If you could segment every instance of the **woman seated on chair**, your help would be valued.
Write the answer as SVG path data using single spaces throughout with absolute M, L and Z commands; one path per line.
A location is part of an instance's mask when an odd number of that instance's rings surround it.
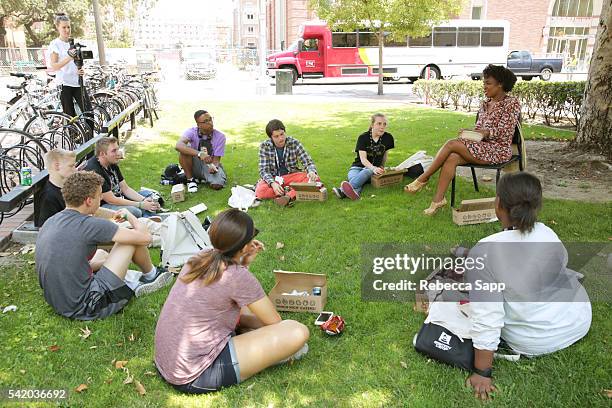
M 405 186 L 404 190 L 409 193 L 416 193 L 424 187 L 434 173 L 441 169 L 438 185 L 430 207 L 424 210 L 425 215 L 432 215 L 446 205 L 445 193 L 449 184 L 455 176 L 456 167 L 467 163 L 482 165 L 502 163 L 509 160 L 512 156 L 511 144 L 515 129 L 518 122 L 521 109 L 518 98 L 506 94 L 511 91 L 517 79 L 511 71 L 502 66 L 488 65 L 483 72 L 485 99 L 481 105 L 475 127 L 472 131 L 479 133 L 482 137 L 481 141 L 469 140 L 461 137 L 464 129 L 459 132 L 459 138 L 450 140 L 442 147 L 427 170 L 411 183 Z
M 585 336 L 589 330 L 592 318 L 592 310 L 587 292 L 578 280 L 581 275 L 567 268 L 568 252 L 554 230 L 537 221 L 537 215 L 542 203 L 542 189 L 540 181 L 534 176 L 524 172 L 503 175 L 498 184 L 495 211 L 504 230 L 480 240 L 470 251 L 463 265 L 474 265 L 466 268 L 464 281 L 472 284 L 469 294 L 469 303 L 457 302 L 432 302 L 426 322 L 442 326 L 458 337 L 471 339 L 474 349 L 473 372 L 467 381 L 479 398 L 487 399 L 495 389 L 492 383 L 492 369 L 494 354 L 500 347 L 509 348 L 511 354 L 531 357 L 552 353 L 568 347 Z M 497 289 L 492 289 L 494 283 L 498 284 Z M 505 284 L 503 290 L 499 284 Z
M 291 320 L 282 320 L 260 284 L 247 268 L 263 248 L 262 243 L 254 239 L 258 231 L 254 227 L 253 221 L 246 213 L 231 208 L 217 216 L 208 229 L 213 248 L 203 250 L 192 257 L 183 268 L 163 307 L 157 324 L 155 336 L 155 364 L 163 379 L 180 391 L 188 393 L 206 393 L 239 383 L 270 366 L 301 358 L 308 350 L 309 329 L 301 323 Z M 250 330 L 242 334 L 235 335 L 236 328 Z

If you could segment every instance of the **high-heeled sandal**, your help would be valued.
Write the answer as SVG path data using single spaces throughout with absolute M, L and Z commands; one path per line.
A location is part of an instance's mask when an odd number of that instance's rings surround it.
M 415 179 L 414 181 L 409 184 L 404 186 L 404 192 L 414 194 L 420 191 L 427 183 L 428 182 L 421 182 L 417 180 L 419 179 Z
M 428 216 L 432 216 L 447 204 L 447 202 L 446 198 L 443 198 L 442 200 L 438 202 L 433 202 L 432 200 L 430 207 L 424 210 L 423 213 Z

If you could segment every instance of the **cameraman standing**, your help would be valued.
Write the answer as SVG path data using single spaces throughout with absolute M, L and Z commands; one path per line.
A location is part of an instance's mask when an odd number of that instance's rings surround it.
M 60 98 L 63 111 L 72 117 L 76 116 L 73 98 L 78 104 L 81 112 L 87 112 L 92 110 L 89 98 L 84 87 L 80 87 L 79 76 L 84 76 L 84 71 L 82 67 L 78 68 L 75 62 L 75 58 L 77 55 L 76 49 L 70 47 L 70 39 L 71 29 L 69 17 L 64 13 L 58 13 L 55 17 L 54 22 L 60 36 L 52 41 L 49 46 L 51 64 L 50 68 L 56 72 L 56 78 L 61 87 L 61 91 Z

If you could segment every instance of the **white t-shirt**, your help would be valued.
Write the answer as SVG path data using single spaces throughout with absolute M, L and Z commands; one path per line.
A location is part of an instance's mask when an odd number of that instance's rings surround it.
M 470 302 L 471 337 L 475 348 L 483 350 L 496 350 L 501 336 L 512 349 L 527 355 L 538 355 L 550 353 L 567 347 L 585 336 L 591 326 L 592 314 L 591 306 L 587 293 L 574 277 L 575 301 L 525 301 L 521 302 L 509 301 L 500 296 L 501 301 L 479 302 Z M 487 262 L 487 272 L 494 281 L 504 276 L 502 263 L 511 264 L 517 274 L 521 274 L 525 282 L 532 281 L 528 278 L 540 274 L 549 273 L 550 268 L 546 269 L 541 259 L 536 255 L 539 250 L 546 247 L 542 243 L 556 243 L 551 263 L 566 272 L 567 252 L 556 234 L 553 230 L 541 223 L 536 223 L 531 233 L 522 234 L 516 230 L 503 231 L 485 238 L 478 243 L 529 243 L 521 248 L 527 250 L 519 257 L 508 255 L 506 260 L 502 259 L 500 263 Z M 563 273 L 558 269 L 552 267 L 552 274 Z M 510 247 L 506 245 L 497 248 L 510 251 Z M 532 259 L 539 259 L 536 263 Z
M 58 84 L 74 87 L 79 87 L 78 74 L 78 70 L 76 64 L 72 61 L 64 65 L 60 70 L 56 71 L 56 79 Z M 64 60 L 68 55 L 68 50 L 70 47 L 69 43 L 56 38 L 50 44 L 48 49 L 49 53 L 49 58 L 51 53 L 55 53 L 59 55 L 58 62 Z

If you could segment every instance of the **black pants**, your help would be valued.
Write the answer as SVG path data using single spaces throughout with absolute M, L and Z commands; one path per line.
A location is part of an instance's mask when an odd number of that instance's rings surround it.
M 81 112 L 92 112 L 92 106 L 89 97 L 85 88 L 83 88 L 84 94 L 82 98 L 80 87 L 74 87 L 66 85 L 62 85 L 62 89 L 60 94 L 60 98 L 63 112 L 72 117 L 76 116 L 74 101 L 78 104 Z M 85 130 L 91 133 L 89 136 L 93 135 L 94 124 L 92 118 L 93 112 L 87 115 L 86 123 L 90 128 Z

